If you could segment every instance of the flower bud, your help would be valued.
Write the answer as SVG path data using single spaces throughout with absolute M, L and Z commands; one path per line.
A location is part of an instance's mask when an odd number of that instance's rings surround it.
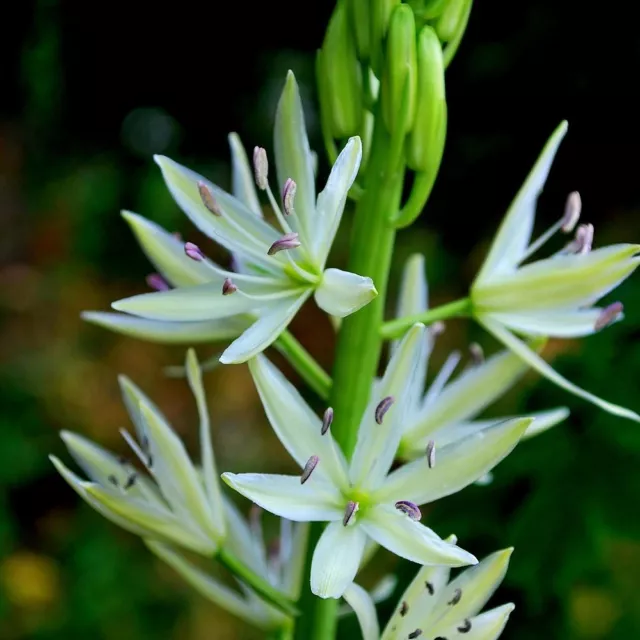
M 400 2 L 400 0 L 369 0 L 370 6 L 370 49 L 371 67 L 378 78 L 382 75 L 382 71 L 384 56 L 384 43 L 386 36 L 392 11 Z
M 424 26 L 418 35 L 417 52 L 417 95 L 415 121 L 408 139 L 407 150 L 407 164 L 417 172 L 437 173 L 443 153 L 446 130 L 447 109 L 445 95 L 444 67 L 441 45 L 435 31 L 429 26 Z
M 384 121 L 389 133 L 405 133 L 411 129 L 415 117 L 417 86 L 416 32 L 415 21 L 412 9 L 408 5 L 402 4 L 394 9 L 390 20 L 383 74 L 381 86 L 381 104 Z
M 370 40 L 371 36 L 370 19 L 370 0 L 347 0 L 348 16 L 351 30 L 355 39 L 358 58 L 362 62 L 367 62 L 370 56 Z
M 442 42 L 447 42 L 453 39 L 457 33 L 460 24 L 465 18 L 470 0 L 448 0 L 445 7 L 440 16 L 435 26 L 437 34 Z
M 331 129 L 331 135 L 336 138 L 345 138 L 355 135 L 359 132 L 363 115 L 362 76 L 361 68 L 357 58 L 356 45 L 349 28 L 347 9 L 344 3 L 339 3 L 330 20 L 322 48 L 318 55 L 317 70 L 321 107 L 326 110 L 325 118 Z

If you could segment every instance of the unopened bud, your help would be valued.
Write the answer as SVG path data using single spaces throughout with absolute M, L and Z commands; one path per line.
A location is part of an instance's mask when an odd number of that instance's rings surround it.
M 370 47 L 371 65 L 374 72 L 377 77 L 381 77 L 384 58 L 384 45 L 386 38 L 390 20 L 393 9 L 400 3 L 400 0 L 369 0 L 370 8 L 370 28 L 371 34 Z
M 186 242 L 184 246 L 184 250 L 186 255 L 193 260 L 198 262 L 202 261 L 205 257 L 203 253 L 199 247 L 195 244 L 191 242 Z
M 462 21 L 467 19 L 468 6 L 471 0 L 448 0 L 445 7 L 436 24 L 436 30 L 440 39 L 445 43 L 455 38 L 460 28 Z
M 334 410 L 330 407 L 325 410 L 323 417 L 321 429 L 321 435 L 325 435 L 330 428 L 334 417 Z
M 285 215 L 291 215 L 294 211 L 294 201 L 297 188 L 296 182 L 290 178 L 288 178 L 284 185 L 282 196 L 283 208 Z
M 316 455 L 312 455 L 308 460 L 304 468 L 300 478 L 300 483 L 303 484 L 308 480 L 317 465 L 319 461 L 319 457 Z
M 343 520 L 343 524 L 345 527 L 349 525 L 352 520 L 354 515 L 359 509 L 359 503 L 353 501 L 349 501 L 345 508 Z
M 236 292 L 238 288 L 233 282 L 230 278 L 226 278 L 223 283 L 222 288 L 222 294 L 226 296 L 226 295 L 230 295 Z
M 278 240 L 274 242 L 271 246 L 268 251 L 268 255 L 273 255 L 281 251 L 286 250 L 297 248 L 301 245 L 299 238 L 298 233 L 287 233 Z
M 395 400 L 393 396 L 387 396 L 381 400 L 375 409 L 374 415 L 376 423 L 380 425 L 383 421 L 385 415 L 391 407 Z
M 561 229 L 564 233 L 568 233 L 572 232 L 579 220 L 582 206 L 581 199 L 579 192 L 575 191 L 570 193 L 567 199 L 563 216 Z
M 213 194 L 210 188 L 204 182 L 200 181 L 197 184 L 200 197 L 206 209 L 218 217 L 222 215 L 222 212 L 218 203 L 215 199 Z
M 367 62 L 369 58 L 370 52 L 371 32 L 370 21 L 371 4 L 370 0 L 347 0 L 347 5 L 349 24 L 355 40 L 358 58 L 362 62 Z
M 595 323 L 594 328 L 597 331 L 601 330 L 610 325 L 619 319 L 623 312 L 623 304 L 619 301 L 611 304 L 602 310 Z
M 268 161 L 266 151 L 264 148 L 256 146 L 253 152 L 253 159 L 255 182 L 259 189 L 264 190 L 268 189 Z
M 419 508 L 415 503 L 409 501 L 401 500 L 395 503 L 395 508 L 403 513 L 408 516 L 411 520 L 418 521 L 423 517 Z
M 164 277 L 157 273 L 151 273 L 146 278 L 146 282 L 149 287 L 157 291 L 166 291 L 172 288 Z

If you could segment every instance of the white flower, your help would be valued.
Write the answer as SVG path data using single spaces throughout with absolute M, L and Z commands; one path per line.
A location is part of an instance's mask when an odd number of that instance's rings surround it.
M 482 442 L 470 439 L 440 450 L 438 464 L 432 468 L 425 457 L 389 473 L 400 439 L 410 396 L 415 387 L 412 379 L 424 355 L 425 327 L 419 324 L 410 329 L 392 358 L 361 420 L 354 456 L 348 465 L 330 433 L 331 409 L 327 410 L 322 421 L 314 414 L 297 391 L 267 359 L 261 356 L 250 361 L 249 366 L 270 422 L 280 440 L 303 470 L 301 476 L 225 473 L 222 478 L 233 488 L 267 510 L 294 521 L 329 521 L 314 551 L 311 572 L 311 590 L 321 597 L 340 597 L 356 575 L 368 538 L 401 556 L 417 563 L 459 566 L 477 562 L 472 555 L 445 541 L 419 522 L 420 514 L 418 506 L 460 490 L 486 473 L 513 449 L 531 421 L 528 417 L 505 422 L 485 432 Z
M 478 322 L 533 368 L 556 384 L 616 415 L 640 421 L 637 413 L 605 401 L 573 384 L 561 376 L 511 331 L 527 336 L 578 337 L 591 334 L 621 318 L 622 304 L 616 303 L 603 309 L 592 306 L 601 298 L 611 291 L 634 271 L 639 263 L 640 245 L 630 244 L 611 245 L 591 251 L 594 228 L 590 225 L 579 225 L 574 240 L 553 256 L 523 265 L 556 231 L 573 229 L 579 215 L 580 203 L 575 194 L 570 197 L 565 215 L 535 242 L 531 242 L 537 198 L 543 187 L 558 147 L 568 128 L 564 121 L 554 132 L 509 209 L 471 290 L 472 313 Z
M 449 567 L 422 567 L 400 599 L 395 611 L 381 635 L 373 602 L 365 590 L 355 584 L 351 585 L 344 594 L 345 599 L 355 611 L 362 629 L 363 640 L 404 640 L 408 639 L 433 640 L 439 639 L 454 640 L 494 640 L 500 636 L 514 608 L 513 604 L 502 605 L 485 612 L 479 613 L 504 578 L 512 549 L 505 549 L 489 556 L 476 565 L 462 572 L 453 580 L 449 581 Z
M 172 543 L 207 556 L 214 555 L 227 534 L 225 511 L 211 445 L 209 422 L 199 366 L 193 351 L 188 352 L 186 366 L 188 379 L 197 402 L 200 419 L 200 439 L 202 462 L 201 475 L 189 459 L 183 444 L 157 407 L 127 378 L 121 377 L 120 382 L 125 404 L 135 428 L 138 442 L 124 429 L 122 435 L 151 476 L 147 477 L 137 473 L 129 462 L 120 459 L 80 435 L 65 431 L 61 435 L 71 454 L 89 477 L 90 481 L 82 480 L 55 457 L 51 456 L 52 461 L 63 477 L 80 496 L 100 513 L 118 525 L 144 538 Z
M 233 253 L 237 272 L 225 270 L 206 258 L 199 248 L 190 243 L 184 244 L 152 223 L 132 214 L 125 214 L 147 254 L 174 288 L 121 300 L 111 305 L 117 310 L 139 317 L 144 321 L 123 321 L 121 316 L 84 315 L 88 319 L 126 333 L 186 342 L 239 335 L 223 353 L 219 361 L 225 363 L 243 362 L 260 352 L 276 340 L 306 300 L 313 294 L 318 305 L 329 314 L 342 317 L 356 311 L 375 297 L 377 292 L 371 279 L 324 266 L 339 226 L 348 192 L 357 174 L 362 154 L 361 140 L 356 137 L 350 139 L 334 164 L 325 188 L 316 199 L 313 160 L 306 134 L 301 101 L 293 74 L 289 73 L 277 110 L 274 135 L 275 161 L 283 204 L 282 211 L 269 187 L 266 153 L 257 146 L 254 155 L 255 178 L 259 187 L 266 191 L 281 229 L 277 229 L 262 218 L 256 193 L 251 182 L 246 155 L 235 138 L 232 146 L 234 157 L 234 197 L 201 176 L 165 157 L 156 157 L 167 185 L 177 203 L 198 229 Z
M 528 364 L 510 351 L 502 352 L 469 366 L 450 383 L 450 379 L 461 359 L 460 351 L 452 352 L 426 392 L 424 392 L 429 357 L 440 327 L 433 326 L 426 336 L 426 357 L 420 362 L 413 380 L 416 386 L 415 392 L 410 395 L 411 405 L 406 417 L 398 454 L 402 458 L 413 458 L 423 456 L 431 440 L 438 449 L 466 438 L 482 439 L 484 433 L 509 417 L 480 420 L 475 419 L 482 411 L 516 384 L 528 369 Z M 404 269 L 396 312 L 396 317 L 411 316 L 426 312 L 428 308 L 428 289 L 423 255 L 415 254 L 408 259 Z M 569 413 L 568 409 L 561 407 L 556 409 L 528 414 L 536 419 L 525 433 L 524 438 L 540 433 L 565 419 Z M 390 346 L 393 353 L 398 347 L 400 341 L 393 341 Z

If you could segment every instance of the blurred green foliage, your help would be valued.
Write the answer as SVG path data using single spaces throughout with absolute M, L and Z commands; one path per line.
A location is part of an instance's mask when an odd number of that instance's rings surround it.
M 274 101 L 286 67 L 292 66 L 303 83 L 311 130 L 318 142 L 312 71 L 313 50 L 320 44 L 332 2 L 316 3 L 303 18 L 292 1 L 247 10 L 244 6 L 202 9 L 195 4 L 169 16 L 141 2 L 138 15 L 127 3 L 114 3 L 97 19 L 83 3 L 40 0 L 20 3 L 2 39 L 6 81 L 0 111 L 0 254 L 0 638 L 10 640 L 73 638 L 252 638 L 251 631 L 189 591 L 170 570 L 151 558 L 137 539 L 116 529 L 83 505 L 53 472 L 46 453 L 63 453 L 56 431 L 73 428 L 120 452 L 117 428 L 125 424 L 115 376 L 124 371 L 159 401 L 186 440 L 193 444 L 195 412 L 183 381 L 164 378 L 162 367 L 182 361 L 180 350 L 138 343 L 81 324 L 82 309 L 106 309 L 112 299 L 143 290 L 147 267 L 117 212 L 126 206 L 193 237 L 164 188 L 149 155 L 159 150 L 194 162 L 223 183 L 227 180 L 225 132 L 237 128 L 248 144 L 269 144 Z M 411 231 L 400 235 L 394 275 L 410 251 L 426 252 L 434 304 L 461 296 L 470 282 L 500 216 L 553 125 L 566 116 L 573 125 L 540 204 L 542 220 L 553 220 L 567 192 L 578 187 L 600 243 L 638 239 L 637 120 L 627 98 L 627 81 L 636 77 L 640 57 L 632 14 L 618 17 L 617 42 L 605 52 L 591 44 L 600 19 L 579 3 L 536 0 L 518 8 L 507 2 L 477 3 L 466 38 L 449 75 L 450 138 L 430 208 Z M 625 639 L 640 637 L 640 428 L 604 414 L 530 375 L 490 413 L 501 414 L 566 404 L 573 410 L 569 422 L 523 445 L 497 469 L 491 486 L 473 487 L 434 506 L 426 519 L 443 536 L 454 530 L 465 547 L 480 555 L 505 546 L 516 546 L 509 574 L 493 601 L 517 603 L 504 638 Z M 616 293 L 625 303 L 626 321 L 584 342 L 552 342 L 545 352 L 561 372 L 593 392 L 637 410 L 640 406 L 640 279 L 636 275 Z M 229 367 L 208 376 L 219 468 L 237 471 L 293 469 L 270 431 L 244 367 Z M 334 338 L 329 323 L 310 306 L 294 323 L 293 330 L 329 369 Z M 477 339 L 490 350 L 489 338 L 465 322 L 451 322 L 432 359 L 436 366 L 451 349 Z M 365 574 L 368 580 L 397 565 L 404 585 L 416 568 L 381 554 Z M 228 31 L 246 54 L 231 64 L 207 23 Z M 335 246 L 335 262 L 343 261 L 350 243 L 346 231 Z M 273 11 L 280 12 L 272 32 L 263 30 Z M 353 618 L 347 618 L 342 637 L 353 638 Z

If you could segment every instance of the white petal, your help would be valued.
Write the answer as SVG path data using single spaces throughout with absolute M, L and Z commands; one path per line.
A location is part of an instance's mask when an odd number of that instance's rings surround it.
M 493 320 L 510 328 L 518 333 L 535 336 L 543 336 L 563 338 L 580 337 L 590 335 L 596 332 L 595 325 L 603 309 L 597 308 L 557 311 L 544 311 L 524 313 L 492 313 L 488 316 Z M 622 320 L 622 314 L 616 320 Z
M 487 318 L 481 318 L 477 320 L 499 340 L 525 361 L 533 368 L 552 382 L 569 392 L 586 400 L 614 415 L 640 422 L 640 415 L 633 411 L 606 401 L 575 385 L 559 374 L 537 354 L 530 350 L 528 346 L 502 326 Z
M 387 501 L 408 500 L 420 505 L 433 501 L 461 490 L 481 477 L 489 471 L 511 452 L 532 422 L 532 418 L 519 418 L 502 422 L 483 431 L 477 432 L 442 448 L 438 448 L 436 440 L 435 466 L 429 467 L 427 455 L 401 467 L 389 475 L 375 496 L 376 500 Z
M 347 488 L 347 469 L 343 454 L 333 440 L 331 433 L 321 435 L 321 420 L 310 408 L 297 390 L 266 357 L 259 355 L 249 361 L 249 368 L 269 421 L 279 440 L 302 469 L 312 455 L 319 456 L 319 463 L 313 472 L 313 476 L 333 481 L 338 488 Z
M 205 262 L 194 261 L 185 254 L 184 243 L 155 223 L 133 212 L 123 211 L 122 216 L 130 226 L 145 254 L 158 271 L 174 286 L 184 286 L 204 283 L 213 279 L 215 275 Z
M 509 548 L 492 554 L 485 558 L 478 564 L 463 571 L 439 593 L 436 605 L 429 619 L 429 628 L 434 634 L 438 634 L 448 627 L 463 620 L 477 615 L 489 600 L 504 578 L 508 567 L 513 548 Z M 456 606 L 448 605 L 459 588 L 462 595 Z
M 282 585 L 283 591 L 295 601 L 300 597 L 304 578 L 304 572 L 310 527 L 310 523 L 304 522 L 294 524 L 292 545 L 290 557 L 285 561 L 283 569 Z
M 375 606 L 373 601 L 366 590 L 355 583 L 351 583 L 344 592 L 343 597 L 355 612 L 359 622 L 363 640 L 379 640 L 380 636 L 379 625 Z
M 240 316 L 197 322 L 171 322 L 145 319 L 120 313 L 87 311 L 80 314 L 84 320 L 124 335 L 153 342 L 169 344 L 188 344 L 207 343 L 237 338 L 251 323 Z
M 373 539 L 393 553 L 414 562 L 425 565 L 430 564 L 444 565 L 456 567 L 477 563 L 477 559 L 471 554 L 458 547 L 443 540 L 430 529 L 406 516 L 391 506 L 378 505 L 372 508 L 367 509 L 359 519 L 358 523 Z
M 240 138 L 237 133 L 230 133 L 228 139 L 231 150 L 232 158 L 232 190 L 234 197 L 244 204 L 246 208 L 262 219 L 263 214 L 257 194 L 253 172 L 249 164 L 246 152 Z
M 262 313 L 257 321 L 239 337 L 224 351 L 220 358 L 221 363 L 228 364 L 245 362 L 271 345 L 286 328 L 301 307 L 311 294 L 311 290 L 302 290 L 302 292 L 295 292 L 295 296 L 290 296 L 271 303 L 267 309 Z
M 111 303 L 112 307 L 117 310 L 150 319 L 164 321 L 199 321 L 226 318 L 236 315 L 247 313 L 283 298 L 288 299 L 297 294 L 297 290 L 284 288 L 281 284 L 274 287 L 266 285 L 263 293 L 249 296 L 242 295 L 239 291 L 230 295 L 223 295 L 221 283 L 207 283 L 199 285 L 178 288 L 171 290 L 137 295 Z
M 470 630 L 466 632 L 458 631 L 465 622 L 461 620 L 442 630 L 444 637 L 453 640 L 496 640 L 502 633 L 505 627 L 511 612 L 515 608 L 513 604 L 509 603 L 496 608 L 492 609 L 469 620 L 471 624 Z
M 298 86 L 293 73 L 289 70 L 276 112 L 274 130 L 274 145 L 277 174 L 279 186 L 283 187 L 287 179 L 292 178 L 297 186 L 295 201 L 295 209 L 300 233 L 307 245 L 312 239 L 316 215 L 315 208 L 315 182 L 312 157 L 307 136 L 303 111 Z
M 273 271 L 275 265 L 280 262 L 267 255 L 267 249 L 279 238 L 276 230 L 249 210 L 238 200 L 198 174 L 163 156 L 155 156 L 154 159 L 161 169 L 166 183 L 178 205 L 196 226 L 204 233 L 230 251 L 240 253 L 243 257 L 259 264 L 269 271 Z M 203 182 L 209 189 L 223 210 L 223 216 L 217 216 L 207 210 L 202 202 L 198 189 L 198 182 Z
M 534 418 L 534 422 L 528 427 L 522 439 L 527 439 L 537 435 L 547 430 L 568 418 L 570 412 L 568 408 L 564 407 L 559 407 L 559 408 L 543 411 L 530 413 L 528 416 Z
M 222 478 L 231 487 L 269 512 L 294 521 L 308 521 L 343 520 L 345 502 L 340 493 L 333 485 L 313 476 L 302 485 L 299 476 L 290 476 L 270 474 L 243 474 L 223 473 Z
M 311 573 L 311 591 L 316 595 L 322 598 L 338 598 L 342 596 L 347 588 L 353 581 L 357 573 L 367 536 L 359 525 L 345 526 L 340 522 L 330 522 L 323 532 L 315 548 L 312 560 Z
M 203 386 L 200 366 L 194 350 L 189 348 L 186 356 L 185 367 L 189 385 L 196 400 L 200 423 L 199 427 L 201 462 L 205 489 L 213 522 L 217 534 L 221 539 L 225 534 L 225 524 L 224 511 L 221 490 L 218 478 L 219 474 L 216 467 L 210 432 L 211 428 L 208 409 Z
M 331 268 L 324 271 L 321 282 L 315 292 L 315 299 L 319 307 L 329 314 L 341 318 L 351 314 L 363 307 L 377 296 L 377 291 L 371 278 L 365 277 L 335 268 Z
M 388 365 L 383 378 L 375 389 L 375 395 L 371 397 L 359 426 L 357 443 L 350 466 L 350 479 L 354 486 L 373 488 L 377 487 L 388 471 L 394 459 L 402 431 L 405 417 L 412 404 L 411 394 L 414 390 L 413 377 L 418 372 L 418 365 L 424 356 L 425 346 L 424 334 L 426 330 L 423 324 L 416 324 L 408 332 Z M 395 399 L 380 425 L 375 422 L 375 410 L 380 401 L 390 395 Z
M 507 350 L 488 358 L 484 363 L 466 370 L 443 389 L 441 393 L 421 411 L 413 416 L 406 424 L 403 442 L 410 450 L 412 441 L 421 441 L 426 437 L 449 424 L 467 420 L 475 416 L 510 389 L 524 374 L 528 369 L 527 364 L 514 354 Z
M 545 183 L 552 163 L 558 148 L 567 130 L 567 124 L 565 120 L 560 124 L 546 144 L 534 166 L 507 212 L 481 270 L 476 280 L 476 285 L 490 278 L 495 274 L 501 272 L 507 272 L 515 267 L 524 253 L 530 241 L 534 223 L 536 203 Z
M 362 146 L 360 138 L 356 136 L 349 139 L 348 143 L 339 155 L 333 166 L 324 190 L 318 196 L 316 207 L 316 234 L 314 238 L 314 249 L 323 267 L 332 244 L 342 217 L 348 193 L 357 175 L 362 156 Z

